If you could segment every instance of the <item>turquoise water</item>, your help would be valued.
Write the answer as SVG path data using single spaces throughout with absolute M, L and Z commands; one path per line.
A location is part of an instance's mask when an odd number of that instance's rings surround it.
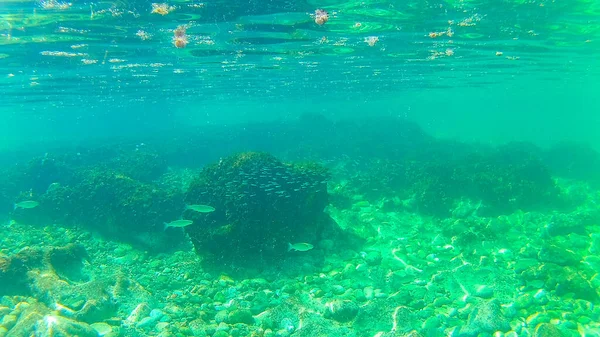
M 1 0 L 0 4 L 0 337 L 38 336 L 385 337 L 398 336 L 509 337 L 600 336 L 600 100 L 598 95 L 600 72 L 600 1 L 231 1 L 31 1 Z
M 167 4 L 168 15 L 153 13 L 151 4 L 144 1 L 59 2 L 3 1 L 2 6 L 1 84 L 3 89 L 1 139 L 4 146 L 17 146 L 28 141 L 104 137 L 109 133 L 155 132 L 162 126 L 170 128 L 202 124 L 293 118 L 307 110 L 337 117 L 381 114 L 406 116 L 439 135 L 485 141 L 530 140 L 546 144 L 565 139 L 598 143 L 594 132 L 599 125 L 597 96 L 599 8 L 597 1 L 535 2 L 448 1 L 440 2 L 264 2 L 241 3 L 180 1 Z M 176 27 L 185 25 L 188 44 L 183 48 L 175 48 L 173 40 Z M 319 7 L 331 12 L 331 19 L 321 27 L 313 22 L 311 15 Z M 379 39 L 371 48 L 364 40 L 372 37 Z

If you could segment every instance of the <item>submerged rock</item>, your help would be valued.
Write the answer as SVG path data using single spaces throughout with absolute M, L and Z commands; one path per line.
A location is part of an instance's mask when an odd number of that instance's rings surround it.
M 326 305 L 327 309 L 325 313 L 325 318 L 330 318 L 336 321 L 341 322 L 347 322 L 353 320 L 357 315 L 359 311 L 359 306 L 355 302 L 348 300 L 336 300 L 331 302 Z
M 586 225 L 593 223 L 585 214 L 573 213 L 575 214 L 559 214 L 553 215 L 551 221 L 546 225 L 545 230 L 549 236 L 554 236 L 567 235 L 573 233 L 583 235 L 587 235 L 586 229 Z
M 347 337 L 358 337 L 358 332 L 351 328 L 337 324 L 336 322 L 328 321 L 320 315 L 315 313 L 305 312 L 302 318 L 303 323 L 301 328 L 300 328 L 293 333 L 293 337 L 307 337 L 324 336 Z
M 112 332 L 113 328 L 109 324 L 102 322 L 98 322 L 100 323 L 94 323 L 90 325 L 98 334 L 99 336 L 103 336 L 108 334 Z
M 478 303 L 469 315 L 467 325 L 462 327 L 459 332 L 459 337 L 475 337 L 482 333 L 493 333 L 497 331 L 507 331 L 511 329 L 509 322 L 502 313 L 499 303 L 493 300 Z
M 70 337 L 74 336 L 83 337 L 98 337 L 98 333 L 90 326 L 88 324 L 69 319 L 61 316 L 47 315 L 37 322 L 35 327 L 36 331 L 36 336 L 41 337 Z
M 246 266 L 250 263 L 257 264 L 281 260 L 289 255 L 288 243 L 303 242 L 315 244 L 321 240 L 321 232 L 332 222 L 323 211 L 328 202 L 327 189 L 327 170 L 317 164 L 284 164 L 271 155 L 261 153 L 247 152 L 228 157 L 215 164 L 207 166 L 190 186 L 186 199 L 187 204 L 206 203 L 215 208 L 213 213 L 184 212 L 184 217 L 195 222 L 185 228 L 198 252 L 218 262 L 240 263 Z M 301 254 L 315 254 L 311 251 Z
M 580 262 L 581 258 L 577 256 L 574 252 L 558 246 L 550 244 L 545 244 L 547 245 L 542 246 L 538 255 L 539 258 L 542 262 L 553 263 L 557 264 L 561 266 L 575 266 Z
M 74 336 L 83 337 L 98 337 L 98 333 L 88 324 L 58 315 L 43 304 L 32 299 L 27 302 L 21 302 L 16 305 L 13 313 L 17 318 L 12 327 L 7 333 L 5 337 L 21 337 L 25 336 L 48 337 L 70 337 Z
M 416 311 L 406 306 L 401 297 L 388 297 L 372 301 L 366 305 L 361 307 L 352 326 L 359 332 L 365 335 L 370 334 L 374 331 L 391 331 L 394 326 L 397 333 L 407 333 L 412 330 L 418 328 L 421 324 L 416 321 Z
M 552 324 L 548 323 L 541 323 L 536 326 L 534 334 L 534 337 L 563 337 L 568 336 L 562 332 L 558 327 Z
M 25 261 L 17 257 L 0 257 L 0 296 L 5 295 L 27 294 L 29 291 L 27 283 L 27 266 L 25 265 Z
M 482 285 L 478 287 L 477 287 L 474 295 L 481 298 L 489 299 L 493 297 L 494 291 L 493 287 L 491 287 L 486 285 Z
M 234 324 L 241 323 L 250 325 L 255 323 L 255 321 L 251 311 L 242 309 L 238 309 L 230 312 L 227 317 L 227 323 L 232 324 Z

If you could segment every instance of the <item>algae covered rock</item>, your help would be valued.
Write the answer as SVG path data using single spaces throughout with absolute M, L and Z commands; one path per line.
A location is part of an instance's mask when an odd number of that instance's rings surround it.
M 250 310 L 238 309 L 236 309 L 229 313 L 226 320 L 228 324 L 234 324 L 241 323 L 251 325 L 249 324 L 254 324 L 254 318 Z
M 361 307 L 355 320 L 353 326 L 357 331 L 366 335 L 374 331 L 384 332 L 392 330 L 395 325 L 397 333 L 406 333 L 421 326 L 421 322 L 417 319 L 416 311 L 406 306 L 404 299 L 398 296 L 389 296 L 391 297 L 374 300 Z
M 538 255 L 540 261 L 548 263 L 554 263 L 561 266 L 574 266 L 578 265 L 581 259 L 573 252 L 569 250 L 559 246 L 551 244 L 546 244 L 542 246 Z
M 538 149 L 528 143 L 514 143 L 495 148 L 464 147 L 456 154 L 435 153 L 434 149 L 423 148 L 420 156 L 397 158 L 374 159 L 367 163 L 365 173 L 360 175 L 358 179 L 352 180 L 345 189 L 363 191 L 368 200 L 383 197 L 391 199 L 397 198 L 403 201 L 387 204 L 389 208 L 399 207 L 425 214 L 447 217 L 451 215 L 462 220 L 473 215 L 486 216 L 506 214 L 519 210 L 534 210 L 552 207 L 556 208 L 565 206 L 562 193 L 552 178 L 549 170 L 542 160 Z M 436 146 L 444 146 L 443 141 Z
M 491 300 L 489 301 L 483 301 L 476 305 L 469 315 L 467 325 L 461 328 L 459 334 L 460 337 L 472 337 L 477 336 L 482 333 L 493 333 L 497 331 L 506 331 L 510 330 L 510 326 L 509 321 L 505 318 L 497 301 Z
M 327 309 L 324 316 L 327 318 L 330 318 L 336 321 L 344 323 L 353 320 L 357 315 L 359 311 L 359 306 L 355 302 L 348 300 L 334 300 L 326 305 Z
M 328 321 L 322 316 L 315 313 L 306 311 L 306 312 L 302 314 L 302 319 L 303 323 L 301 327 L 294 332 L 292 336 L 297 337 L 329 336 L 344 337 L 356 337 L 360 334 L 352 328 L 338 324 L 334 321 Z
M 27 277 L 26 278 L 27 267 L 22 259 L 11 257 L 0 257 L 0 296 L 6 295 L 23 294 L 28 292 Z
M 39 210 L 50 220 L 78 224 L 84 224 L 97 230 L 107 235 L 130 239 L 136 235 L 146 232 L 162 232 L 164 222 L 177 218 L 181 212 L 183 196 L 181 192 L 174 191 L 136 180 L 115 170 L 99 167 L 92 167 L 77 171 L 75 180 L 70 184 L 58 186 L 41 195 Z
M 198 252 L 207 254 L 218 261 L 257 262 L 281 259 L 288 253 L 288 243 L 304 242 L 315 243 L 319 241 L 321 232 L 329 219 L 323 211 L 328 202 L 326 186 L 327 173 L 325 169 L 315 164 L 284 164 L 269 154 L 249 152 L 231 156 L 205 168 L 191 185 L 186 198 L 187 204 L 203 204 L 213 206 L 216 210 L 211 213 L 199 213 L 188 209 L 183 217 L 195 221 L 186 230 Z
M 46 315 L 35 324 L 36 336 L 43 337 L 70 337 L 74 336 L 83 337 L 97 337 L 98 335 L 97 331 L 90 326 L 90 325 L 57 315 Z
M 38 336 L 36 337 L 70 337 L 74 336 L 85 337 L 97 337 L 98 333 L 88 324 L 66 317 L 60 315 L 41 303 L 33 299 L 28 299 L 28 302 L 21 302 L 16 305 L 12 313 L 16 317 L 16 321 L 6 333 L 6 337 Z
M 564 333 L 556 326 L 552 324 L 548 323 L 541 323 L 535 327 L 534 337 L 561 337 L 568 336 L 568 335 Z

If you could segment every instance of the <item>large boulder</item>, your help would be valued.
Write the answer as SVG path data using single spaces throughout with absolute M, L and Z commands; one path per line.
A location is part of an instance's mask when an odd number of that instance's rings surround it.
M 284 164 L 269 154 L 252 152 L 247 152 L 231 156 L 205 168 L 191 185 L 185 201 L 189 204 L 208 204 L 216 209 L 211 213 L 199 213 L 188 209 L 183 216 L 195 222 L 186 228 L 197 251 L 221 262 L 259 262 L 273 261 L 284 257 L 288 252 L 288 243 L 295 243 L 299 242 L 316 243 L 329 219 L 323 211 L 328 202 L 327 193 L 327 173 L 325 169 L 315 164 Z

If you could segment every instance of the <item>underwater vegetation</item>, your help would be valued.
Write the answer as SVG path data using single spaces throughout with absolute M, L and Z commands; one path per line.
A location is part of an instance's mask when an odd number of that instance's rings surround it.
M 592 149 L 562 143 L 546 151 L 528 143 L 515 143 L 493 148 L 435 139 L 423 132 L 416 124 L 399 119 L 376 118 L 357 121 L 330 121 L 318 115 L 306 114 L 295 123 L 249 124 L 236 129 L 180 134 L 171 139 L 149 145 L 139 143 L 107 145 L 48 153 L 20 164 L 2 167 L 0 178 L 0 210 L 17 220 L 32 223 L 61 222 L 88 226 L 106 234 L 128 239 L 147 233 L 146 238 L 163 236 L 164 223 L 189 215 L 196 223 L 189 230 L 205 231 L 214 235 L 232 230 L 243 237 L 240 224 L 245 221 L 249 231 L 259 233 L 258 227 L 277 236 L 258 245 L 267 251 L 288 246 L 284 238 L 301 238 L 303 225 L 282 225 L 290 218 L 298 216 L 306 222 L 321 222 L 317 216 L 329 202 L 340 205 L 352 203 L 334 190 L 328 198 L 325 168 L 318 166 L 276 163 L 273 156 L 254 154 L 234 165 L 231 157 L 218 161 L 223 155 L 242 153 L 240 144 L 295 161 L 320 161 L 341 171 L 353 170 L 355 174 L 344 177 L 343 189 L 356 191 L 373 201 L 385 198 L 388 209 L 410 209 L 423 214 L 441 217 L 449 216 L 460 204 L 476 204 L 479 214 L 499 215 L 521 210 L 538 210 L 570 206 L 555 178 L 588 181 L 593 184 L 599 181 L 600 155 Z M 215 204 L 216 212 L 209 214 L 184 213 L 186 203 Z M 35 199 L 41 206 L 29 210 L 13 209 L 14 203 Z M 313 224 L 315 228 L 307 230 L 304 235 L 311 238 L 321 225 Z M 219 151 L 208 146 L 210 142 L 227 144 Z M 238 246 L 239 238 L 228 243 L 223 238 L 219 245 Z M 207 165 L 199 176 L 197 172 L 200 163 Z M 264 219 L 279 219 L 258 226 Z M 269 205 L 268 211 L 258 205 Z
M 478 210 L 483 214 L 493 214 L 497 215 L 509 213 L 519 209 L 530 210 L 560 207 L 564 206 L 560 189 L 556 184 L 549 168 L 538 154 L 519 144 L 511 144 L 486 151 L 475 149 L 451 156 L 441 153 L 430 156 L 411 156 L 405 159 L 386 159 L 378 158 L 364 161 L 364 173 L 350 180 L 346 188 L 355 188 L 370 198 L 377 199 L 386 196 L 390 201 L 388 206 L 398 206 L 411 208 L 421 213 L 442 217 L 449 216 L 455 207 L 466 200 L 480 204 Z
M 14 180 L 12 194 L 20 187 L 22 188 L 16 197 L 18 201 L 36 199 L 40 205 L 32 209 L 14 209 L 13 219 L 29 223 L 44 224 L 50 222 L 57 222 L 74 225 L 82 225 L 112 237 L 135 241 L 141 238 L 143 233 L 162 231 L 162 223 L 179 216 L 183 207 L 183 190 L 156 181 L 166 170 L 166 165 L 154 151 L 135 150 L 126 155 L 121 151 L 115 151 L 105 156 L 86 161 L 79 152 L 75 154 L 46 155 L 32 160 L 20 171 L 12 172 Z M 98 150 L 91 150 L 92 154 L 98 154 Z

